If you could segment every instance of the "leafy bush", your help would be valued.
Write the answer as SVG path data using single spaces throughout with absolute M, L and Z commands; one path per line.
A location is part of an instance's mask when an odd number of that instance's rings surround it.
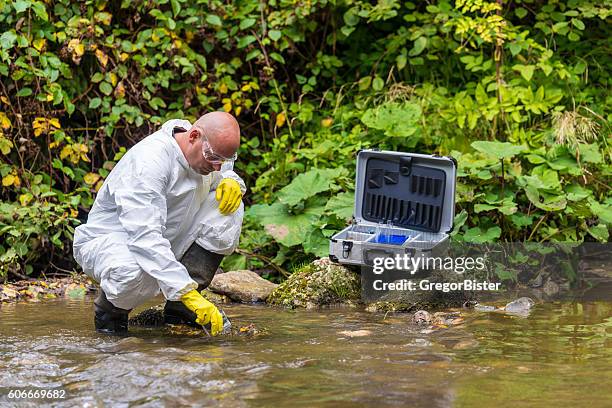
M 518 0 L 511 3 L 476 0 L 423 2 L 328 0 L 243 2 L 168 0 L 107 2 L 102 0 L 0 1 L 0 130 L 2 219 L 0 271 L 43 269 L 56 239 L 63 243 L 65 257 L 76 210 L 82 219 L 108 172 L 127 148 L 170 118 L 194 119 L 206 111 L 220 109 L 236 114 L 244 131 L 238 169 L 250 187 L 247 216 L 240 252 L 226 261 L 227 266 L 270 267 L 283 274 L 286 267 L 323 254 L 327 237 L 350 216 L 355 152 L 366 147 L 456 155 L 460 165 L 455 239 L 474 241 L 509 240 L 609 240 L 612 199 L 610 192 L 610 56 L 608 48 L 610 5 L 595 1 Z M 8 240 L 9 230 L 23 238 Z

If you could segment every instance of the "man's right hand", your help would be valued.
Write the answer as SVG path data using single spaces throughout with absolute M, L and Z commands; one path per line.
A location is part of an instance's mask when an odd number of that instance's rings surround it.
M 204 326 L 210 323 L 211 327 L 211 334 L 215 336 L 223 331 L 223 317 L 215 305 L 207 300 L 196 290 L 191 290 L 191 291 L 182 296 L 181 300 L 185 306 L 196 314 L 196 323 Z

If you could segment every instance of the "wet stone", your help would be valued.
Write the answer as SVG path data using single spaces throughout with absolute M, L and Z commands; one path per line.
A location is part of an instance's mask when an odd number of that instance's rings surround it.
M 333 263 L 328 258 L 321 258 L 301 268 L 295 272 L 284 282 L 275 289 L 268 299 L 267 303 L 294 308 L 298 307 L 315 308 L 323 305 L 336 304 L 352 304 L 360 299 L 360 276 L 341 265 Z
M 522 297 L 509 303 L 505 306 L 504 310 L 509 313 L 524 314 L 528 313 L 535 304 L 533 300 L 527 297 Z
M 264 302 L 272 292 L 278 285 L 262 278 L 254 272 L 247 270 L 239 270 L 237 271 L 231 271 L 221 274 L 215 275 L 208 289 L 213 292 L 224 295 L 235 301 L 246 303 Z
M 424 310 L 418 310 L 412 317 L 412 322 L 417 325 L 429 325 L 432 321 L 432 317 L 430 313 Z

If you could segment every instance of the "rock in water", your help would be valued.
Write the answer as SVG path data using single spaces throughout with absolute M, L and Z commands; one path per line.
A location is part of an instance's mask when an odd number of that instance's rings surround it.
M 216 293 L 223 294 L 235 301 L 248 303 L 265 301 L 271 293 L 278 285 L 262 278 L 254 272 L 247 270 L 239 270 L 237 271 L 231 271 L 221 274 L 215 275 L 208 289 Z
M 297 270 L 284 282 L 275 289 L 266 302 L 271 304 L 280 305 L 293 308 L 300 307 L 320 306 L 330 304 L 349 303 L 360 299 L 360 276 L 341 265 L 333 263 L 328 258 L 321 258 Z
M 527 297 L 522 297 L 507 304 L 504 309 L 507 312 L 516 314 L 525 315 L 529 313 L 531 309 L 535 304 L 533 300 Z
M 160 327 L 164 325 L 164 305 L 162 304 L 146 309 L 134 316 L 129 318 L 128 323 L 129 326 L 152 327 Z
M 418 310 L 412 317 L 412 322 L 417 325 L 428 325 L 431 323 L 432 319 L 430 313 L 424 310 Z

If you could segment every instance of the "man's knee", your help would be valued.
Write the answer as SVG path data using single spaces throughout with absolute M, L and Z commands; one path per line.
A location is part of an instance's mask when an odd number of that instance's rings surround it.
M 103 274 L 100 285 L 106 295 L 108 300 L 118 308 L 127 309 L 132 309 L 158 294 L 160 289 L 156 280 L 144 272 L 137 264 L 132 265 L 128 264 L 110 268 L 107 274 Z
M 191 278 L 198 284 L 198 289 L 200 290 L 208 287 L 224 257 L 224 255 L 213 252 L 203 248 L 201 246 L 194 242 L 187 251 L 180 261 L 187 269 Z

